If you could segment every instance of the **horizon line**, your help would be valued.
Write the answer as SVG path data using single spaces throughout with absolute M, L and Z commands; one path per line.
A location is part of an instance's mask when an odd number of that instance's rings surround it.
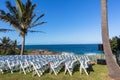
M 25 44 L 25 46 L 28 45 L 81 45 L 94 44 L 103 44 L 101 43 L 77 43 L 79 44 L 75 43 L 65 43 L 67 44 L 63 43 L 55 43 L 51 44 Z M 21 45 L 20 43 L 19 45 Z

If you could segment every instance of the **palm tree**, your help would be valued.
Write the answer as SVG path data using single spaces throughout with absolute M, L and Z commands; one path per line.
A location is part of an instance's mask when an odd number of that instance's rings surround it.
M 21 51 L 17 48 L 17 41 L 15 39 L 14 41 L 12 40 L 8 37 L 2 37 L 4 38 L 0 38 L 0 54 L 6 55 L 4 54 L 8 55 L 11 54 L 13 55 L 14 54 L 19 54 L 17 53 Z
M 9 37 L 2 37 L 4 38 L 0 38 L 1 43 L 5 46 L 6 46 L 12 43 L 11 42 L 11 41 Z
M 14 40 L 12 44 L 13 49 L 14 51 L 17 47 L 17 40 Z
M 1 52 L 5 54 L 6 53 L 8 48 L 10 48 L 10 46 L 12 42 L 9 37 L 2 37 L 4 38 L 0 38 L 1 45 L 1 49 L 0 50 L 3 51 Z
M 108 69 L 110 78 L 112 78 L 114 80 L 120 80 L 120 69 L 118 65 L 113 57 L 113 56 L 110 45 L 109 40 L 108 24 L 107 7 L 107 0 L 101 0 L 101 4 L 102 14 L 102 38 L 104 50 L 105 55 Z
M 5 21 L 3 22 L 7 22 L 10 23 L 19 33 L 21 37 L 22 35 L 22 40 L 21 53 L 19 54 L 23 55 L 24 48 L 25 42 L 25 34 L 26 36 L 28 32 L 42 32 L 40 31 L 35 31 L 30 29 L 32 28 L 39 25 L 46 23 L 47 22 L 37 22 L 45 15 L 43 14 L 42 14 L 36 18 L 37 14 L 38 13 L 34 13 L 34 10 L 36 6 L 36 4 L 32 4 L 31 0 L 27 0 L 27 2 L 25 3 L 21 2 L 21 0 L 16 0 L 16 2 L 17 6 L 12 6 L 10 2 L 8 1 L 6 1 L 6 7 L 7 7 L 9 11 L 8 13 L 3 10 L 0 10 L 0 20 Z

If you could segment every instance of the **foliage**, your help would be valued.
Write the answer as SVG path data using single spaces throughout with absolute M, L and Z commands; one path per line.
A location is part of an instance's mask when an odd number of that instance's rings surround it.
M 115 36 L 115 38 L 114 36 L 111 40 L 110 38 L 110 42 L 111 48 L 113 53 L 116 54 L 118 50 L 119 52 L 120 48 L 120 37 Z
M 32 4 L 31 0 L 27 0 L 24 4 L 21 0 L 15 0 L 16 2 L 16 6 L 14 6 L 9 2 L 11 1 L 6 1 L 6 7 L 8 8 L 8 12 L 4 11 L 5 10 L 0 10 L 0 20 L 5 21 L 3 22 L 7 22 L 13 26 L 19 33 L 22 37 L 23 38 L 22 43 L 21 50 L 21 54 L 23 54 L 25 42 L 25 34 L 26 36 L 28 32 L 42 32 L 40 31 L 35 31 L 30 29 L 36 26 L 38 26 L 47 22 L 38 22 L 44 15 L 45 14 L 40 14 L 40 16 L 37 16 L 38 13 L 34 12 L 35 8 L 36 8 L 36 4 Z
M 116 59 L 117 62 L 120 67 L 120 37 L 115 36 L 115 38 L 114 36 L 111 40 L 110 38 L 110 43 L 112 51 L 115 55 Z
M 8 37 L 4 37 L 0 39 L 0 54 L 3 55 L 10 55 L 19 54 L 20 52 L 20 51 L 17 47 L 17 41 L 15 39 L 14 41 L 12 40 Z
M 33 51 L 31 50 L 24 50 L 24 53 L 27 54 L 31 53 Z

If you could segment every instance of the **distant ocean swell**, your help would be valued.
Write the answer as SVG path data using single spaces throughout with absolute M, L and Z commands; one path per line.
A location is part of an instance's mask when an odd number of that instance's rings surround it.
M 63 45 L 25 45 L 25 49 L 28 50 L 48 50 L 58 52 L 62 52 L 64 54 L 99 54 L 104 53 L 102 51 L 98 50 L 98 44 L 65 44 Z

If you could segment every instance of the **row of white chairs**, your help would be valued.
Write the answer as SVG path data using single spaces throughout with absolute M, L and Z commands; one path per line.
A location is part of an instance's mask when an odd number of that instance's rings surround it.
M 65 73 L 66 75 L 67 70 L 71 76 L 72 76 L 74 69 L 75 66 L 79 65 L 80 69 L 80 75 L 82 72 L 82 70 L 84 70 L 87 76 L 88 74 L 87 70 L 86 70 L 89 66 L 88 64 L 90 60 L 89 60 L 88 56 L 72 55 L 21 55 L 23 56 L 19 55 L 10 55 L 8 56 L 0 56 L 0 71 L 2 74 L 6 71 L 10 71 L 12 73 L 15 71 L 20 71 L 20 72 L 25 74 L 25 75 L 29 72 L 33 72 L 33 75 L 38 75 L 40 77 L 46 70 L 50 69 L 50 75 L 53 72 L 56 76 L 60 71 L 61 69 L 65 67 L 64 75 Z

